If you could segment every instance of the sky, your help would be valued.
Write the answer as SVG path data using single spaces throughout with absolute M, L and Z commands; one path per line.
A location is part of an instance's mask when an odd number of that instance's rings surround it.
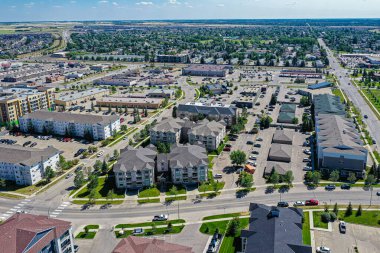
M 0 0 L 0 22 L 35 21 L 60 21 L 83 20 L 146 20 L 175 19 L 246 19 L 299 18 L 380 18 L 380 0 Z

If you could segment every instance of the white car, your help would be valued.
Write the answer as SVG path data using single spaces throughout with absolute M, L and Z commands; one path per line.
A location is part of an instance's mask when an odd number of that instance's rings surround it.
M 303 151 L 303 152 L 308 155 L 311 155 L 311 151 L 306 149 Z
M 303 162 L 311 162 L 311 159 L 309 158 L 303 158 Z
M 303 201 L 296 201 L 294 204 L 294 206 L 305 206 L 305 202 Z
M 255 161 L 257 160 L 257 156 L 251 156 L 253 155 L 249 156 L 249 159 Z
M 319 253 L 331 253 L 331 250 L 328 248 L 324 246 L 320 246 L 322 247 L 317 247 L 316 252 Z
M 312 171 L 312 167 L 310 166 L 305 166 L 303 169 L 303 171 Z
M 97 155 L 97 157 L 101 157 L 103 155 L 103 151 L 100 151 Z

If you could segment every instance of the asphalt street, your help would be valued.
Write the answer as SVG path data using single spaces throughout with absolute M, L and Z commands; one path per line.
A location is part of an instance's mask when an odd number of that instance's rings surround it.
M 379 146 L 380 136 L 380 122 L 377 118 L 375 114 L 370 107 L 363 98 L 359 92 L 355 85 L 352 84 L 348 74 L 348 76 L 345 75 L 349 72 L 341 66 L 338 61 L 334 56 L 332 51 L 328 48 L 323 39 L 318 39 L 321 46 L 327 50 L 330 65 L 334 71 L 333 71 L 338 79 L 340 83 L 340 88 L 344 91 L 348 98 L 361 112 L 363 116 L 366 115 L 368 116 L 368 119 L 362 118 L 367 125 L 371 136 L 377 141 L 376 148 L 380 147 Z

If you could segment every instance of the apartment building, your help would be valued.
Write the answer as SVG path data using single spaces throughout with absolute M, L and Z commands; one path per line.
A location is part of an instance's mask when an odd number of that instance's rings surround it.
M 182 75 L 187 76 L 195 76 L 214 77 L 226 77 L 228 73 L 229 74 L 232 74 L 233 70 L 234 69 L 230 66 L 226 65 L 219 65 L 206 64 L 202 65 L 191 65 L 188 67 L 182 69 Z
M 7 253 L 15 252 L 32 253 L 37 252 L 44 253 L 52 252 L 57 253 L 75 253 L 73 229 L 70 222 L 51 218 L 47 216 L 18 213 L 10 217 L 10 218 L 0 225 L 0 253 Z
M 204 120 L 197 123 L 197 125 L 189 130 L 188 135 L 188 139 L 190 144 L 203 143 L 208 151 L 216 150 L 223 141 L 223 140 L 226 135 L 226 124 L 221 122 Z
M 162 183 L 171 182 L 175 184 L 195 184 L 207 181 L 208 159 L 207 153 L 204 147 L 196 145 L 187 145 L 173 144 L 170 154 L 157 154 L 156 148 L 152 145 L 145 148 L 133 149 L 125 149 L 121 151 L 120 159 L 114 166 L 116 184 L 117 188 L 135 189 L 139 189 L 151 186 L 156 183 Z
M 321 114 L 328 114 L 346 116 L 345 107 L 342 103 L 341 104 L 340 97 L 332 95 L 326 94 L 321 94 L 317 95 L 314 95 L 313 98 L 315 116 L 317 116 Z
M 32 113 L 24 116 L 19 119 L 19 124 L 21 131 L 26 132 L 46 133 L 63 136 L 71 136 L 83 138 L 90 138 L 94 140 L 102 140 L 111 136 L 116 132 L 120 130 L 120 120 L 118 116 L 114 115 L 106 116 L 100 115 L 80 114 L 76 114 L 65 112 L 36 111 Z
M 56 169 L 59 158 L 60 151 L 50 146 L 44 149 L 38 149 L 27 147 L 23 147 L 19 145 L 12 145 L 0 144 L 0 179 L 3 179 L 13 181 L 18 185 L 34 185 L 44 178 L 45 169 L 49 166 L 54 170 Z
M 155 162 L 157 154 L 156 148 L 151 147 L 145 148 L 141 148 L 136 149 L 128 147 L 120 151 L 120 158 L 113 168 L 115 174 L 116 186 L 120 189 L 125 188 L 128 190 L 135 189 L 139 189 L 145 187 L 149 187 L 154 184 L 155 174 Z
M 20 117 L 28 113 L 43 109 L 51 109 L 55 107 L 54 100 L 54 88 L 44 87 L 28 87 L 17 87 L 6 89 L 0 89 L 0 122 L 17 122 Z
M 161 122 L 154 126 L 150 131 L 150 140 L 152 144 L 157 145 L 157 143 L 168 143 L 172 144 L 181 142 L 183 140 L 185 129 L 183 129 L 185 126 L 186 121 L 178 118 L 175 119 L 171 118 L 164 118 Z
M 108 106 L 115 107 L 123 108 L 126 107 L 130 108 L 153 109 L 159 109 L 162 104 L 164 100 L 163 98 L 146 98 L 123 96 L 117 95 L 119 96 L 110 96 L 104 97 L 97 101 L 96 102 L 97 106 L 110 107 Z
M 190 102 L 185 104 L 179 104 L 178 106 L 177 113 L 178 117 L 183 118 L 188 118 L 195 121 L 201 118 L 205 117 L 211 120 L 220 121 L 224 121 L 228 126 L 232 126 L 236 122 L 237 116 L 237 111 L 236 107 L 229 105 L 225 105 L 218 103 L 206 103 L 194 102 Z
M 59 97 L 55 99 L 55 104 L 58 106 L 68 107 L 73 105 L 77 105 L 82 102 L 88 102 L 86 101 L 97 99 L 110 94 L 110 92 L 108 89 L 98 88 L 95 88 L 91 89 L 79 92 L 72 92 L 60 95 Z
M 360 134 L 356 129 L 354 122 L 350 119 L 337 115 L 321 114 L 316 117 L 315 128 L 317 136 L 316 140 L 317 142 L 317 148 L 318 166 L 322 169 L 335 170 L 339 170 L 342 177 L 347 177 L 351 171 L 355 173 L 357 178 L 364 178 L 366 169 L 368 152 L 366 148 L 363 147 L 363 143 Z
M 164 63 L 189 63 L 190 61 L 189 55 L 187 54 L 178 54 L 174 55 L 157 55 L 157 62 Z

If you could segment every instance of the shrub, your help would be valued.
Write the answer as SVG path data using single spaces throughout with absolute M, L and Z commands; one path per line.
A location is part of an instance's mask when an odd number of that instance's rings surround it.
M 330 223 L 331 217 L 330 213 L 326 212 L 324 212 L 323 214 L 322 212 L 321 218 L 322 222 L 328 223 L 329 221 Z
M 333 212 L 330 212 L 330 221 L 333 222 L 337 219 L 337 215 Z

